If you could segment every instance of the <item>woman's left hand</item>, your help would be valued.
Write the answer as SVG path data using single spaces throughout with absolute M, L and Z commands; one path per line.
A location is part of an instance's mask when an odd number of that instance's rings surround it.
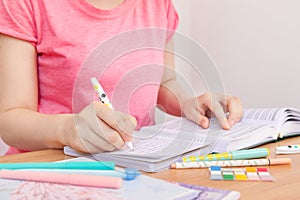
M 241 120 L 243 113 L 243 109 L 242 104 L 239 98 L 232 96 L 228 96 L 216 94 L 204 93 L 206 94 L 201 95 L 197 97 L 187 99 L 184 103 L 182 109 L 184 116 L 190 120 L 198 124 L 204 128 L 209 128 L 209 119 L 213 114 L 217 118 L 220 123 L 221 127 L 226 130 L 230 129 L 234 125 Z

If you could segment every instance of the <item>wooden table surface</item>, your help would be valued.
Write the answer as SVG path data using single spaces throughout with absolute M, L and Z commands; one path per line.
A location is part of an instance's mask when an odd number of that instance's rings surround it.
M 263 199 L 300 199 L 300 154 L 290 155 L 275 155 L 275 147 L 277 146 L 295 144 L 300 144 L 300 137 L 295 137 L 293 138 L 285 139 L 281 141 L 261 146 L 264 147 L 268 147 L 271 153 L 269 158 L 280 157 L 292 157 L 292 164 L 288 165 L 268 166 L 271 175 L 275 178 L 275 182 L 262 182 L 240 181 L 211 181 L 208 169 L 171 169 L 155 173 L 146 173 L 147 175 L 164 180 L 188 183 L 219 188 L 221 189 L 234 190 L 241 192 L 241 200 L 254 199 L 258 200 Z M 31 152 L 7 156 L 0 157 L 0 163 L 15 162 L 34 162 L 57 161 L 72 158 L 64 155 L 62 150 L 45 150 L 41 151 Z

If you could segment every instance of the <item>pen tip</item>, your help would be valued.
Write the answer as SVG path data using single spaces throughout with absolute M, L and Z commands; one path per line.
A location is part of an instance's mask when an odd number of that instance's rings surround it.
M 131 151 L 134 151 L 134 148 L 132 142 L 128 142 L 126 143 L 128 147 Z

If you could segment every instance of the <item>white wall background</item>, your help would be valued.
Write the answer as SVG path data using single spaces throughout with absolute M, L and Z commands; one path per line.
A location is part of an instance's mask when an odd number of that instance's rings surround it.
M 222 76 L 227 93 L 240 97 L 245 107 L 277 107 L 288 106 L 300 108 L 300 0 L 183 0 L 173 0 L 180 17 L 180 25 L 178 31 L 185 34 L 204 46 L 216 64 Z M 177 66 L 182 64 L 177 61 Z

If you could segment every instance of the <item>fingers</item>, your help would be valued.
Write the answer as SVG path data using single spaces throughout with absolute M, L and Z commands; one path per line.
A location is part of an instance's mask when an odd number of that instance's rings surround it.
M 118 132 L 121 137 L 124 141 L 131 141 L 132 137 L 132 134 L 137 124 L 136 120 L 134 117 L 124 113 L 116 111 L 114 111 L 109 108 L 101 103 L 96 102 L 95 106 L 96 112 L 97 117 L 107 124 L 110 127 Z
M 199 112 L 198 109 L 194 109 L 190 112 L 192 112 L 191 115 L 187 116 L 188 118 L 202 127 L 202 128 L 207 129 L 209 126 L 209 119 L 204 115 Z
M 225 95 L 216 95 L 212 96 L 211 94 L 207 93 L 206 93 L 198 97 L 197 96 L 198 104 L 198 108 L 200 113 L 207 113 L 212 112 L 218 120 L 219 121 L 222 128 L 226 130 L 230 129 L 236 123 L 241 119 L 243 111 L 241 101 L 236 97 L 231 96 L 225 97 L 223 96 Z M 226 117 L 226 111 L 230 112 L 229 113 L 228 117 Z
M 243 112 L 242 104 L 238 97 L 230 96 L 224 97 L 223 95 L 219 95 L 216 101 L 212 101 L 214 105 L 214 108 L 213 113 L 215 114 L 224 130 L 228 130 L 238 122 L 239 122 L 242 116 Z M 226 116 L 225 112 L 229 113 L 227 117 Z
M 78 136 L 76 144 L 72 145 L 78 150 L 91 153 L 94 153 L 106 151 L 111 151 L 122 148 L 125 144 L 124 141 L 130 141 L 132 137 L 132 134 L 136 125 L 136 121 L 134 117 L 128 115 L 121 112 L 114 111 L 106 106 L 100 102 L 94 102 L 81 111 L 79 114 L 74 116 Z
M 197 106 L 200 113 L 213 113 L 220 123 L 221 127 L 227 130 L 231 128 L 230 127 L 223 108 L 218 99 L 220 97 L 214 96 L 210 95 L 212 94 L 206 93 L 198 97 L 197 98 L 198 103 L 197 101 L 198 106 Z
M 229 113 L 228 118 L 229 123 L 231 127 L 235 125 L 236 123 L 240 121 L 243 115 L 243 107 L 241 102 L 240 99 L 239 99 L 235 97 L 230 97 L 227 101 L 227 109 Z
M 212 111 L 218 120 L 220 124 L 223 129 L 228 130 L 230 129 L 230 125 L 227 118 L 222 106 L 221 105 L 219 102 L 215 102 L 213 106 Z
M 85 120 L 76 120 L 76 128 L 79 135 L 80 136 L 77 142 L 78 143 L 73 146 L 74 149 L 82 152 L 93 153 L 98 153 L 106 151 L 112 151 L 116 149 L 118 145 L 114 145 L 108 142 L 104 139 L 95 133 L 92 129 L 88 128 L 88 126 Z M 119 145 L 123 146 L 122 142 L 123 144 L 122 138 Z
M 98 130 L 92 127 L 97 121 L 96 117 L 91 115 L 86 115 L 89 109 L 85 109 L 83 113 L 80 113 L 80 115 L 75 115 L 74 117 L 76 132 L 76 136 L 70 141 L 71 145 L 70 146 L 74 149 L 81 152 L 92 153 L 97 153 L 105 151 L 112 151 L 114 150 L 118 147 L 118 142 L 115 146 L 105 140 L 105 136 L 103 137 L 102 137 L 93 130 Z M 123 140 L 120 137 L 120 143 L 119 145 L 122 145 Z

